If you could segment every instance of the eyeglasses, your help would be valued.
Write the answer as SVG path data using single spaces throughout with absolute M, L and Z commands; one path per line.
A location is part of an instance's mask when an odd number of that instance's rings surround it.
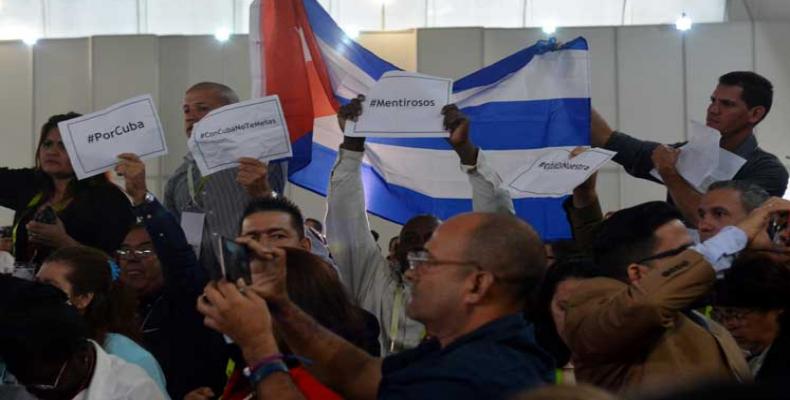
M 647 262 L 665 258 L 673 257 L 683 252 L 693 245 L 689 243 L 678 247 L 677 248 L 662 252 L 656 254 L 636 261 L 637 264 L 643 264 Z
M 65 151 L 65 146 L 63 142 L 61 141 L 56 141 L 47 139 L 42 142 L 41 147 L 41 148 L 45 150 L 49 150 L 54 148 L 56 147 L 56 145 L 59 150 Z
M 66 360 L 62 366 L 53 384 L 32 384 L 26 385 L 28 388 L 41 391 L 50 391 L 55 390 L 58 386 L 62 376 L 70 360 Z
M 740 321 L 753 312 L 753 309 L 734 307 L 714 307 L 711 316 L 713 319 L 720 322 L 729 320 L 730 321 Z
M 118 257 L 122 259 L 129 260 L 137 258 L 138 259 L 150 257 L 154 254 L 154 250 L 150 249 L 119 249 L 115 251 L 115 252 Z
M 482 269 L 478 263 L 467 261 L 439 260 L 431 258 L 430 253 L 425 250 L 415 250 L 407 253 L 407 261 L 410 270 L 416 270 L 421 267 L 429 268 L 433 268 L 439 265 L 443 265 L 474 266 L 478 269 Z

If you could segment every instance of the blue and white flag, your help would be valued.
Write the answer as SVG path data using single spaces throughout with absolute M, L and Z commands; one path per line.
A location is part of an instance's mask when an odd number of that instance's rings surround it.
M 571 148 L 589 143 L 590 115 L 590 78 L 588 45 L 582 37 L 557 47 L 554 41 L 542 41 L 456 81 L 453 90 L 453 100 L 471 120 L 471 138 L 486 154 L 487 161 L 505 179 L 520 168 L 548 151 L 561 147 Z M 290 175 L 291 183 L 326 196 L 330 173 L 343 137 L 334 114 L 338 104 L 344 104 L 359 94 L 365 94 L 382 73 L 399 69 L 378 57 L 349 38 L 315 0 L 292 0 L 289 11 L 296 15 L 294 30 L 301 38 L 301 56 L 310 67 L 311 95 L 314 120 L 312 134 L 311 163 Z M 471 210 L 471 187 L 465 174 L 460 170 L 458 157 L 445 140 L 440 138 L 414 138 L 410 139 L 370 138 L 366 140 L 366 156 L 362 165 L 368 211 L 385 219 L 401 224 L 418 214 L 433 214 L 443 219 Z M 529 222 L 546 241 L 570 237 L 570 231 L 562 205 L 563 198 L 535 198 L 519 192 L 512 192 L 517 214 Z M 266 36 L 274 36 L 267 28 L 266 3 L 275 0 L 258 0 L 253 5 L 253 13 L 259 12 L 259 18 L 253 16 L 251 28 L 252 41 L 266 47 Z M 258 76 L 253 68 L 253 79 L 278 80 L 262 68 Z M 331 93 L 323 93 L 320 78 L 325 75 L 331 83 Z M 259 49 L 256 57 L 265 57 L 265 51 Z M 295 79 L 281 75 L 280 79 Z

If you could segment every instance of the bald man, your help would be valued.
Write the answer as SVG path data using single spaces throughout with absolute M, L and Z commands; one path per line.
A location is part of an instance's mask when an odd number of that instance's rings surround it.
M 285 289 L 285 252 L 281 249 L 264 248 L 252 241 L 244 241 L 252 254 L 253 285 L 241 291 L 234 285 L 226 282 L 207 286 L 204 299 L 198 301 L 198 308 L 206 316 L 205 324 L 230 336 L 241 347 L 259 396 L 265 398 L 302 399 L 282 362 L 259 363 L 279 353 L 272 330 L 272 318 L 292 352 L 313 360 L 311 371 L 326 385 L 346 398 L 371 399 L 442 398 L 465 399 L 503 399 L 517 391 L 538 386 L 553 380 L 553 361 L 535 342 L 531 324 L 521 316 L 527 300 L 542 278 L 546 262 L 542 242 L 530 226 L 511 214 L 470 213 L 454 217 L 440 225 L 422 250 L 408 253 L 409 268 L 405 275 L 411 284 L 413 294 L 406 308 L 407 315 L 425 325 L 431 337 L 416 348 L 383 359 L 371 357 L 318 324 L 290 300 Z M 248 315 L 262 316 L 252 321 Z

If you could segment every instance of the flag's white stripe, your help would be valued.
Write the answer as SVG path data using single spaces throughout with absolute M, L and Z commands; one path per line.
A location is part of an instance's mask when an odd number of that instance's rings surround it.
M 542 100 L 564 98 L 585 98 L 590 97 L 588 55 L 588 50 L 563 50 L 537 55 L 521 69 L 493 84 L 465 90 L 454 94 L 453 100 L 460 108 L 480 105 L 490 102 L 521 101 Z
M 458 157 L 454 151 L 415 148 L 411 148 L 373 143 L 368 143 L 366 147 L 366 155 L 363 162 L 374 167 L 379 174 L 389 183 L 409 189 L 434 198 L 470 198 L 472 194 L 467 176 L 460 170 Z M 500 175 L 507 182 L 513 179 L 510 175 L 528 163 L 548 152 L 558 149 L 558 146 L 538 149 L 485 151 L 486 160 Z M 314 128 L 314 142 L 332 150 L 337 150 L 342 140 L 342 135 L 337 124 L 335 116 L 316 118 Z M 512 198 L 527 198 L 536 196 L 511 190 Z
M 350 99 L 361 93 L 367 93 L 369 89 L 375 82 L 373 78 L 346 58 L 316 36 L 316 40 L 319 46 L 331 80 L 332 86 L 336 95 Z

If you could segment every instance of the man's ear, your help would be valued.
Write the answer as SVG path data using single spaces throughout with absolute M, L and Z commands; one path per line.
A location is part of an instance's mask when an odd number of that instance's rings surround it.
M 306 236 L 304 236 L 301 240 L 300 238 L 300 243 L 303 248 L 308 251 L 311 251 L 312 249 L 312 243 L 308 237 Z
M 626 270 L 629 282 L 634 283 L 639 281 L 643 276 L 642 270 L 643 266 L 639 264 L 633 263 L 629 264 Z
M 753 125 L 755 125 L 761 121 L 765 116 L 767 112 L 766 108 L 763 106 L 756 106 L 748 110 L 749 118 L 749 122 Z
M 467 292 L 465 296 L 467 303 L 473 303 L 471 304 L 479 303 L 489 294 L 495 281 L 495 277 L 492 273 L 484 271 L 479 271 L 472 274 L 467 288 Z

